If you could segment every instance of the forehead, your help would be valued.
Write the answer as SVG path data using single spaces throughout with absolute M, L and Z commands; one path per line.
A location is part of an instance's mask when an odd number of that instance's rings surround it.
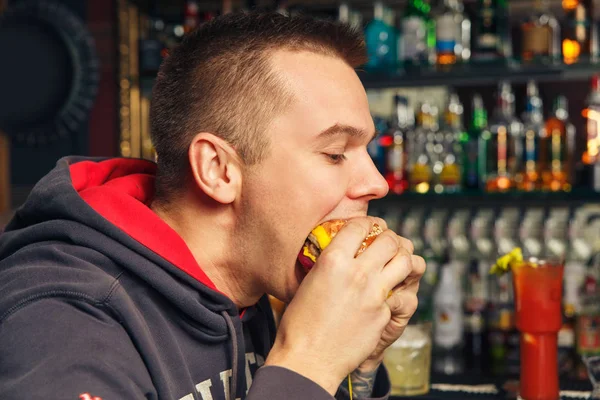
M 363 86 L 352 67 L 339 58 L 308 52 L 277 51 L 273 55 L 271 60 L 275 71 L 280 76 L 287 91 L 291 94 L 293 99 L 288 111 L 282 117 L 290 120 L 302 120 L 303 132 L 315 135 L 335 124 L 347 125 L 368 131 L 373 130 L 371 117 L 366 94 Z

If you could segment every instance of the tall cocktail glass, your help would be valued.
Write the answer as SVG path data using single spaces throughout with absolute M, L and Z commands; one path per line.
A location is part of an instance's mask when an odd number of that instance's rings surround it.
M 554 262 L 536 259 L 529 259 L 515 263 L 512 268 L 515 294 L 515 315 L 517 328 L 520 332 L 520 353 L 521 357 L 520 380 L 520 397 L 526 400 L 559 400 L 559 393 L 557 352 L 557 336 L 562 324 L 562 311 L 561 307 L 563 274 L 564 266 L 562 262 Z

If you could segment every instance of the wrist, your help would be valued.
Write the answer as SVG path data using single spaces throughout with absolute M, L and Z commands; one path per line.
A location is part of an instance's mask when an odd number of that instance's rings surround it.
M 358 372 L 364 373 L 373 372 L 377 371 L 383 360 L 384 357 L 382 353 L 380 356 L 369 358 L 362 363 L 361 363 L 357 369 Z
M 306 361 L 317 359 L 306 355 L 299 355 L 289 351 L 278 350 L 273 346 L 265 362 L 265 366 L 276 366 L 288 369 L 305 377 L 316 383 L 333 396 L 334 396 L 338 389 L 343 377 L 337 377 L 335 373 L 332 373 L 333 368 L 326 363 L 320 363 L 316 362 L 312 363 Z
M 365 365 L 364 363 L 351 373 L 352 387 L 353 394 L 357 398 L 367 398 L 372 396 L 375 380 L 380 363 L 369 362 Z

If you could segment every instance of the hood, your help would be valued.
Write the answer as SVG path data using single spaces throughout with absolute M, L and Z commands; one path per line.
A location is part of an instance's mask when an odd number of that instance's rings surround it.
M 23 247 L 52 242 L 66 242 L 99 252 L 158 291 L 169 301 L 195 322 L 197 326 L 211 336 L 225 339 L 228 335 L 228 325 L 223 313 L 233 316 L 239 315 L 235 304 L 217 289 L 198 264 L 183 239 L 149 208 L 154 192 L 156 165 L 150 161 L 135 159 L 94 159 L 74 157 L 60 159 L 55 168 L 36 185 L 23 206 L 18 209 L 0 237 L 0 260 L 5 259 Z

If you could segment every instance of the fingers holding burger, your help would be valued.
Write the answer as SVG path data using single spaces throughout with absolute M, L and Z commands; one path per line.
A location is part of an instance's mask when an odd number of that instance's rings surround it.
M 382 289 L 386 294 L 393 289 L 409 286 L 413 289 L 412 281 L 416 281 L 418 288 L 418 281 L 424 268 L 424 261 L 420 257 L 413 255 L 414 247 L 411 241 L 400 236 L 388 229 L 384 221 L 378 218 L 367 217 L 347 220 L 343 219 L 335 219 L 324 222 L 313 229 L 308 236 L 298 256 L 298 261 L 307 273 L 311 270 L 323 252 L 326 258 L 321 260 L 321 264 L 341 265 L 345 269 L 349 263 L 342 262 L 349 254 L 353 254 L 355 259 L 362 262 L 351 263 L 361 269 L 361 274 L 379 272 L 382 279 Z M 335 246 L 328 248 L 335 239 Z
M 310 271 L 323 251 L 330 245 L 333 239 L 339 234 L 340 238 L 336 239 L 338 250 L 353 253 L 357 256 L 364 252 L 387 227 L 384 221 L 378 218 L 367 218 L 371 223 L 370 227 L 366 226 L 365 221 L 361 220 L 357 220 L 335 219 L 324 222 L 313 229 L 308 236 L 298 256 L 298 260 L 306 272 Z

